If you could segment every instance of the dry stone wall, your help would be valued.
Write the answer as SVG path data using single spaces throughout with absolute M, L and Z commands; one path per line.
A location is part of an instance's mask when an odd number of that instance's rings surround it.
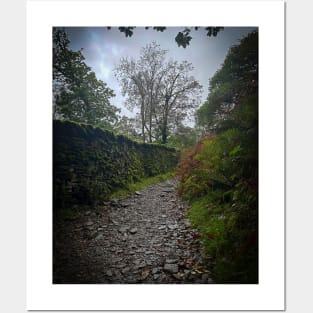
M 128 184 L 135 182 L 145 177 L 153 176 L 171 171 L 177 166 L 177 156 L 175 150 L 160 145 L 150 144 L 141 144 L 133 141 L 123 136 L 115 136 L 112 132 L 106 131 L 87 125 L 82 125 L 67 121 L 53 121 L 53 192 L 54 208 L 65 208 L 77 204 L 93 204 L 106 199 L 115 191 L 121 188 L 126 188 Z

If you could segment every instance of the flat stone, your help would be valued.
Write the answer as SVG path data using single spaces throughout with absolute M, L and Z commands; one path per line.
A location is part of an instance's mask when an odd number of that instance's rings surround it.
M 104 252 L 102 248 L 97 248 L 96 251 L 96 255 L 101 256 L 103 253 Z
M 106 273 L 107 276 L 112 277 L 113 275 L 112 271 L 110 270 L 109 269 Z
M 184 275 L 183 273 L 176 273 L 172 275 L 173 277 L 179 280 L 183 279 Z
M 88 228 L 90 231 L 90 237 L 92 238 L 96 237 L 98 233 L 94 228 L 90 227 Z
M 163 225 L 157 228 L 160 230 L 163 230 L 167 228 L 165 227 L 167 226 Z
M 91 213 L 91 211 L 86 211 L 85 214 L 85 216 L 89 216 Z
M 174 186 L 175 185 L 169 183 L 164 186 L 166 188 L 173 188 Z
M 149 276 L 150 272 L 149 270 L 146 270 L 142 272 L 141 275 L 141 280 L 144 280 Z
M 177 225 L 167 225 L 167 227 L 171 230 L 173 230 L 177 228 Z
M 143 253 L 147 255 L 154 254 L 154 252 L 149 250 L 147 251 L 146 251 Z
M 119 206 L 119 202 L 118 204 L 117 200 L 113 199 L 110 201 L 110 205 L 114 207 L 115 207 Z
M 168 193 L 173 192 L 173 189 L 165 189 L 161 191 Z
M 135 191 L 135 195 L 140 196 L 143 194 L 137 191 Z
M 131 227 L 127 226 L 122 226 L 121 229 L 120 227 L 118 231 L 121 233 L 126 233 L 129 229 Z
M 93 221 L 89 221 L 85 223 L 85 226 L 91 226 L 95 223 Z
M 130 268 L 128 267 L 124 267 L 126 268 L 123 268 L 121 272 L 124 274 L 125 274 L 130 271 Z
M 186 227 L 190 227 L 191 225 L 190 221 L 189 220 L 185 220 L 184 223 L 184 224 Z
M 132 234 L 133 234 L 137 233 L 138 229 L 136 228 L 132 228 L 128 231 Z
M 98 234 L 95 238 L 95 240 L 99 240 L 104 238 L 103 234 Z
M 158 274 L 154 274 L 153 277 L 154 280 L 156 280 L 162 275 Z
M 165 264 L 163 270 L 164 268 L 164 271 L 168 272 L 174 274 L 172 273 L 176 273 L 178 272 L 178 268 L 177 264 Z
M 175 258 L 172 259 L 168 258 L 170 259 L 166 259 L 165 262 L 167 264 L 172 264 L 178 262 L 178 259 L 173 259 Z
M 158 268 L 153 268 L 152 270 L 152 274 L 156 274 L 161 270 Z

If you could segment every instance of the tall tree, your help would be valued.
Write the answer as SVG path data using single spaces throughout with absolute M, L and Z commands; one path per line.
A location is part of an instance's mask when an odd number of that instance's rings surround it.
M 254 31 L 241 40 L 240 44 L 231 47 L 221 67 L 210 80 L 209 94 L 206 101 L 199 109 L 196 114 L 196 118 L 199 126 L 204 128 L 205 131 L 215 131 L 219 129 L 225 128 L 225 124 L 234 123 L 238 123 L 239 119 L 234 118 L 236 114 L 230 114 L 234 109 L 239 111 L 245 102 L 241 101 L 248 96 L 252 96 L 256 94 L 258 90 L 258 32 Z
M 128 97 L 126 101 L 126 106 L 130 109 L 138 108 L 140 112 L 141 128 L 141 133 L 143 141 L 146 142 L 146 135 L 147 133 L 149 142 L 152 142 L 154 138 L 154 122 L 153 117 L 157 103 L 158 94 L 162 78 L 165 74 L 163 65 L 165 61 L 166 50 L 161 49 L 155 42 L 153 42 L 142 48 L 140 56 L 138 60 L 126 58 L 122 58 L 119 64 L 115 69 L 115 73 L 116 77 L 119 81 L 122 88 L 122 94 Z
M 139 136 L 139 132 L 137 131 L 138 127 L 137 126 L 137 122 L 135 118 L 130 118 L 126 116 L 122 116 L 115 124 L 113 128 L 114 132 L 119 135 L 123 135 L 129 138 L 134 140 L 138 140 L 140 138 Z
M 82 50 L 76 51 L 72 51 L 69 47 L 70 41 L 66 33 L 63 29 L 53 28 L 53 116 L 57 119 L 69 119 L 74 121 L 87 123 L 96 125 L 100 123 L 104 127 L 108 127 L 117 120 L 117 115 L 118 109 L 110 104 L 109 99 L 114 96 L 114 92 L 102 80 L 98 80 L 94 72 L 86 65 Z
M 191 74 L 193 68 L 191 64 L 185 61 L 179 63 L 176 61 L 166 61 L 166 55 L 167 51 L 162 49 L 157 43 L 153 42 L 140 50 L 142 51 L 138 60 L 123 58 L 115 70 L 115 74 L 121 85 L 123 94 L 128 96 L 126 103 L 130 109 L 137 107 L 140 111 L 142 137 L 145 142 L 147 132 L 150 142 L 157 140 L 163 143 L 167 143 L 167 138 L 171 129 L 177 120 L 185 119 L 190 109 L 194 108 L 198 103 L 201 90 L 201 86 Z
M 192 108 L 193 110 L 197 105 L 200 99 L 199 97 L 202 87 L 196 79 L 190 74 L 193 69 L 192 64 L 185 61 L 179 63 L 176 61 L 169 61 L 165 66 L 165 73 L 159 90 L 160 94 L 159 98 L 161 101 L 157 108 L 155 117 L 160 133 L 162 143 L 166 143 L 170 128 L 174 126 L 181 120 L 184 120 Z

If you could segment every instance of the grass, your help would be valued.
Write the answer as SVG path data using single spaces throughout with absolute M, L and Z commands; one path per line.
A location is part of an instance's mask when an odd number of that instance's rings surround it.
M 237 217 L 238 213 L 229 210 L 229 204 L 212 204 L 212 195 L 193 200 L 187 213 L 191 223 L 198 231 L 207 256 L 211 257 L 208 266 L 212 269 L 213 278 L 216 283 L 258 283 L 258 258 L 257 247 L 252 246 L 249 250 L 241 252 L 240 247 L 248 241 L 244 237 L 244 233 L 242 229 L 238 227 Z
M 121 189 L 114 192 L 110 197 L 110 199 L 123 199 L 130 195 L 136 191 L 139 191 L 149 186 L 160 182 L 165 181 L 175 176 L 175 172 L 170 172 L 165 174 L 161 174 L 156 176 L 145 178 L 137 182 L 128 185 L 125 189 Z
M 116 191 L 109 196 L 109 199 L 123 199 L 127 197 L 136 191 L 139 191 L 149 186 L 160 182 L 165 181 L 175 176 L 175 172 L 169 172 L 169 173 L 157 175 L 152 177 L 144 178 L 136 183 L 130 184 L 124 189 L 120 189 Z M 71 206 L 62 209 L 54 210 L 54 219 L 57 221 L 71 221 L 77 219 L 80 215 L 81 212 L 88 210 L 92 210 L 92 207 L 95 207 L 95 205 L 92 206 L 88 205 L 76 205 L 72 207 Z

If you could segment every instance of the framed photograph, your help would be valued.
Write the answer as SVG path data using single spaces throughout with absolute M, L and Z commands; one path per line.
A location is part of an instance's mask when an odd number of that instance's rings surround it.
M 27 310 L 285 310 L 285 128 L 284 75 L 285 55 L 284 2 L 202 1 L 44 1 L 27 1 Z

